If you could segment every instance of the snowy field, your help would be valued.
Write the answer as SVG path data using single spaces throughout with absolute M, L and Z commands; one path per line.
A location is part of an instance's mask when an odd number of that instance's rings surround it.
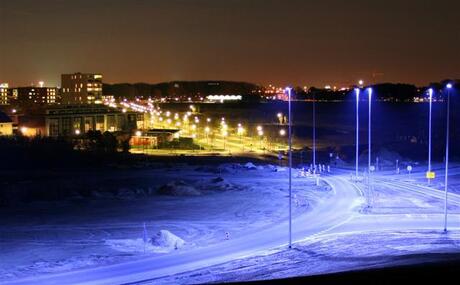
M 256 256 L 184 273 L 139 283 L 140 284 L 183 284 L 216 283 L 267 280 L 277 278 L 285 278 L 357 270 L 440 261 L 460 260 L 460 231 L 445 233 L 438 231 L 391 231 L 389 232 L 372 232 L 358 233 L 354 232 L 316 236 L 299 243 L 291 250 L 279 249 L 274 253 Z
M 256 231 L 286 219 L 288 203 L 286 181 L 287 169 L 268 165 L 256 167 L 250 163 L 246 165 L 234 164 L 202 167 L 182 165 L 173 167 L 121 172 L 115 177 L 103 177 L 104 184 L 124 185 L 116 188 L 93 190 L 91 197 L 83 197 L 75 193 L 64 201 L 26 203 L 18 209 L 1 209 L 1 237 L 0 280 L 4 281 L 36 275 L 63 272 L 141 259 L 149 256 L 166 254 L 171 251 L 186 251 L 191 248 L 204 247 L 228 239 L 243 235 L 249 231 Z M 317 187 L 312 179 L 295 179 L 293 190 L 296 195 L 294 215 L 308 211 L 321 199 L 326 199 L 331 193 L 324 183 Z M 153 244 L 151 238 L 162 230 L 168 231 L 184 241 L 178 248 L 169 242 Z M 144 222 L 148 241 L 144 243 Z
M 293 171 L 293 249 L 287 250 L 288 174 L 285 168 L 269 165 L 233 164 L 198 166 L 180 164 L 135 170 L 121 170 L 114 174 L 83 175 L 73 180 L 80 188 L 84 179 L 105 187 L 90 187 L 90 195 L 82 195 L 78 190 L 58 201 L 30 202 L 17 207 L 0 209 L 1 235 L 0 283 L 33 284 L 38 277 L 45 285 L 47 276 L 63 278 L 65 284 L 81 283 L 90 284 L 117 284 L 138 281 L 142 284 L 187 284 L 271 279 L 436 261 L 443 259 L 460 259 L 460 198 L 458 189 L 460 172 L 458 165 L 453 165 L 448 208 L 449 212 L 448 233 L 442 232 L 444 203 L 442 189 L 444 179 L 441 175 L 429 185 L 423 178 L 425 167 L 417 166 L 411 174 L 405 173 L 395 174 L 388 170 L 375 173 L 372 178 L 372 192 L 368 191 L 366 178 L 356 184 L 350 181 L 349 171 L 333 169 L 331 174 L 323 174 L 318 186 L 316 179 L 298 176 L 298 170 Z M 82 281 L 94 278 L 101 282 Z

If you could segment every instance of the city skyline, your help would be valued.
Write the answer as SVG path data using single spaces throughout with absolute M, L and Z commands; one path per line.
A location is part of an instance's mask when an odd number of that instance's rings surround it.
M 270 84 L 300 86 L 351 85 L 362 79 L 369 84 L 383 82 L 404 82 L 421 85 L 445 79 L 456 79 L 460 77 L 457 67 L 460 61 L 455 55 L 460 45 L 460 24 L 454 20 L 460 4 L 454 1 L 387 1 L 355 1 L 344 3 L 332 0 L 313 4 L 302 1 L 207 1 L 85 1 L 73 2 L 53 0 L 41 1 L 0 1 L 0 31 L 8 41 L 0 47 L 0 81 L 7 82 L 12 86 L 26 86 L 33 82 L 43 81 L 52 86 L 60 85 L 60 74 L 80 71 L 102 73 L 106 83 L 155 83 L 167 81 L 220 80 L 243 81 L 266 85 Z

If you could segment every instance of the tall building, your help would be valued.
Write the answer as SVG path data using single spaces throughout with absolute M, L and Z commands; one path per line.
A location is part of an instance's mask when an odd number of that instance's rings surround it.
M 9 93 L 8 88 L 9 87 L 8 83 L 1 83 L 0 86 L 0 105 L 9 105 L 10 102 L 8 94 Z
M 8 98 L 10 103 L 16 103 L 21 106 L 44 105 L 51 105 L 57 103 L 58 99 L 58 91 L 57 87 L 38 87 L 33 86 L 29 87 L 25 87 L 9 88 L 9 94 Z
M 61 88 L 62 104 L 84 104 L 101 103 L 102 95 L 102 75 L 98 74 L 78 73 L 72 74 L 61 74 Z

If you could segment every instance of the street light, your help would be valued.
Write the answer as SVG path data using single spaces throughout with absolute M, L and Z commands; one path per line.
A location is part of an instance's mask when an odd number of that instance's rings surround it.
M 313 145 L 312 149 L 313 153 L 312 155 L 313 157 L 313 168 L 316 173 L 316 119 L 315 100 L 315 94 L 313 91 L 313 99 L 312 108 L 313 126 L 313 137 L 312 135 Z
M 292 192 L 292 133 L 291 126 L 292 122 L 291 109 L 291 92 L 292 88 L 287 87 L 286 90 L 288 94 L 288 118 L 289 116 L 288 123 L 288 137 L 289 135 L 288 141 L 289 149 L 288 147 L 289 157 L 289 248 L 292 248 L 292 198 L 291 200 Z
M 431 161 L 432 135 L 432 102 L 433 90 L 431 87 L 428 91 L 429 95 L 429 125 L 428 144 L 428 175 L 432 174 L 431 173 Z M 431 180 L 428 176 L 428 182 L 430 185 Z
M 283 114 L 281 113 L 277 113 L 277 117 L 281 126 L 283 120 L 283 118 L 282 120 Z
M 452 88 L 452 84 L 448 83 L 446 86 L 447 92 L 447 111 L 446 120 L 446 139 L 445 160 L 445 196 L 444 215 L 445 213 L 444 222 L 444 232 L 447 232 L 447 199 L 448 191 L 447 193 L 448 187 L 448 174 L 449 152 L 449 138 L 450 116 L 450 92 Z
M 206 142 L 209 146 L 209 141 L 208 136 L 211 130 L 208 126 L 206 128 L 205 126 L 204 132 L 205 130 L 206 138 Z
M 244 152 L 244 145 L 242 141 L 242 136 L 244 132 L 244 129 L 240 123 L 238 125 L 237 132 L 238 136 L 239 134 L 240 140 L 240 144 L 242 145 L 242 149 Z
M 359 145 L 359 98 L 360 90 L 359 88 L 355 88 L 356 100 L 356 141 L 355 166 L 355 178 L 357 182 L 358 176 L 358 165 Z
M 222 134 L 224 143 L 223 148 L 224 146 L 224 150 L 225 152 L 226 144 L 226 138 L 228 134 L 229 133 L 225 130 L 223 130 Z
M 368 206 L 372 205 L 371 204 L 371 181 L 370 183 L 371 177 L 371 128 L 371 118 L 372 120 L 371 114 L 372 90 L 373 89 L 369 87 L 367 90 L 368 92 L 368 113 L 369 111 L 368 120 L 368 187 L 369 197 Z

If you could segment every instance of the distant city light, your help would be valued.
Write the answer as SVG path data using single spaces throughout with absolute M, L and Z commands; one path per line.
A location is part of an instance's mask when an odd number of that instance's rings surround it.
M 364 85 L 364 81 L 363 80 L 359 80 L 358 83 L 361 87 L 362 86 Z
M 138 131 L 135 132 L 135 135 L 138 137 L 142 136 L 142 132 L 138 130 Z
M 39 81 L 38 84 L 39 82 L 39 87 L 42 87 L 40 88 L 44 87 L 44 81 Z
M 227 101 L 235 101 L 242 100 L 242 96 L 240 95 L 210 95 L 206 97 L 206 98 L 211 101 L 222 101 L 220 102 Z
M 449 89 L 453 88 L 452 87 L 452 84 L 450 83 L 449 83 L 445 86 Z
M 279 133 L 281 136 L 285 136 L 286 135 L 286 131 L 283 129 L 282 128 L 279 132 Z

